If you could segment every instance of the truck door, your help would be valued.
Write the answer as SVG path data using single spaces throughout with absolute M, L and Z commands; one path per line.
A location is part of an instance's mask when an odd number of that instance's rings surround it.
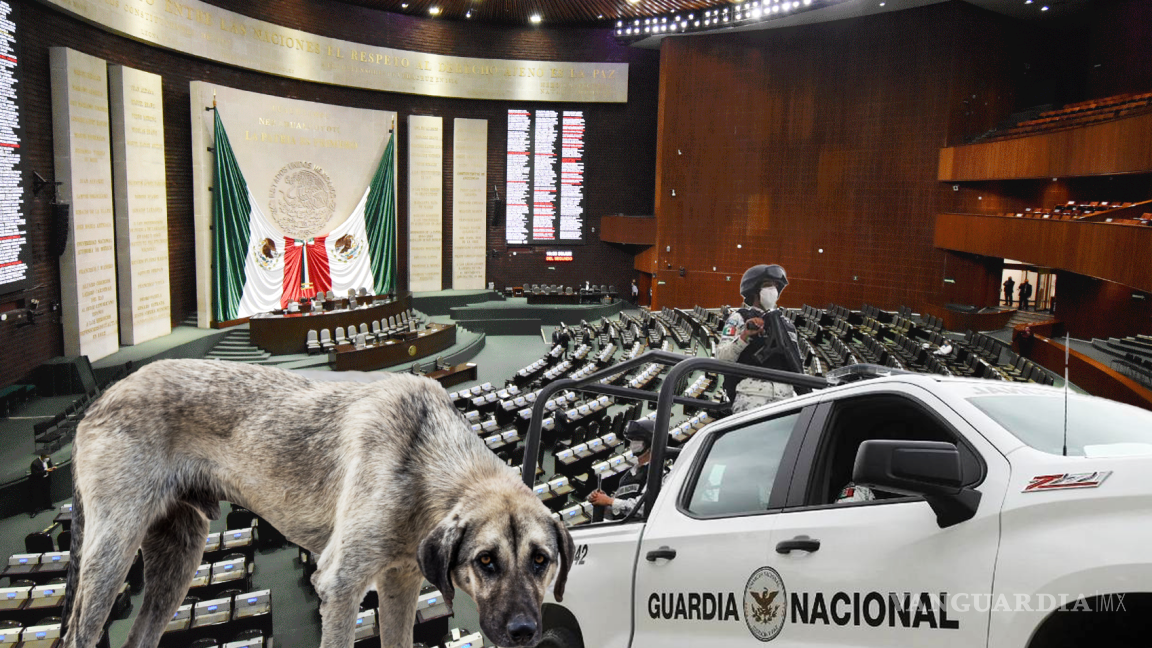
M 759 625 L 778 629 L 777 645 L 784 646 L 986 646 L 989 616 L 987 596 L 990 592 L 999 538 L 999 514 L 1009 478 L 1009 466 L 1002 455 L 940 399 L 920 386 L 889 383 L 870 387 L 821 405 L 801 449 L 786 510 L 775 517 L 768 564 L 775 574 L 761 591 L 778 591 L 777 600 L 787 597 L 787 618 Z M 964 481 L 982 493 L 976 517 L 942 529 L 924 498 L 861 491 L 851 483 L 852 468 L 860 442 L 873 439 L 944 441 L 955 443 L 961 451 Z
M 637 558 L 634 601 L 634 647 L 668 648 L 710 646 L 755 646 L 760 643 L 746 625 L 744 593 L 747 582 L 771 558 L 771 533 L 786 499 L 791 469 L 815 407 L 775 411 L 758 416 L 742 417 L 705 437 L 688 470 L 680 470 L 666 483 L 648 521 Z M 783 614 L 783 605 L 769 605 L 775 614 Z

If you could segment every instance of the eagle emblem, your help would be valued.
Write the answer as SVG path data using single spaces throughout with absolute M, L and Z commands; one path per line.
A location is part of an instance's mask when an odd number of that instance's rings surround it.
M 752 611 L 757 623 L 768 623 L 782 613 L 782 605 L 774 605 L 773 603 L 780 591 L 772 591 L 764 590 L 763 592 L 749 591 L 750 594 L 757 604 Z
M 252 245 L 252 256 L 258 266 L 265 270 L 274 270 L 282 254 L 277 248 L 275 242 L 269 238 L 265 238 Z
M 347 263 L 357 258 L 361 253 L 364 247 L 364 241 L 350 234 L 345 234 L 337 239 L 333 244 L 333 256 L 339 261 Z
M 775 639 L 783 629 L 786 621 L 786 612 L 785 607 L 787 599 L 785 587 L 779 573 L 770 567 L 761 567 L 754 572 L 746 584 L 744 600 L 744 618 L 750 632 L 759 641 L 766 642 Z

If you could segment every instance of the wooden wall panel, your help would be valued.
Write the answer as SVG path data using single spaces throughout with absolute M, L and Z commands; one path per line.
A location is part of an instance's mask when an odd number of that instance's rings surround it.
M 1055 316 L 1064 322 L 1067 330 L 1072 336 L 1082 339 L 1121 337 L 1139 334 L 1152 334 L 1152 296 L 1134 291 L 1131 287 L 1069 272 L 1057 271 Z
M 1051 133 L 942 149 L 939 155 L 939 180 L 944 181 L 1023 179 L 1152 172 L 1152 113 L 1079 128 Z
M 939 248 L 993 257 L 1007 258 L 1045 267 L 1065 270 L 1122 284 L 1141 291 L 1152 292 L 1152 265 L 1147 262 L 1148 250 L 1152 249 L 1152 228 L 1139 226 L 961 214 L 940 214 L 936 220 L 934 245 Z
M 654 245 L 656 238 L 656 221 L 654 217 L 610 216 L 603 216 L 601 220 L 600 240 L 612 243 L 640 245 Z
M 981 308 L 998 306 L 1004 259 L 950 252 L 946 255 L 944 276 L 939 304 L 957 304 Z
M 944 254 L 932 247 L 932 219 L 942 196 L 936 174 L 940 148 L 953 137 L 952 128 L 982 128 L 1011 111 L 1009 34 L 1014 33 L 1003 18 L 956 2 L 858 19 L 760 32 L 667 39 L 662 43 L 656 203 L 658 274 L 655 292 L 657 306 L 717 305 L 739 301 L 737 282 L 745 269 L 759 263 L 779 263 L 787 269 L 791 283 L 780 300 L 784 305 L 841 303 L 852 308 L 867 302 L 891 309 L 903 304 L 914 307 L 938 299 L 944 271 Z M 965 117 L 965 106 L 973 95 L 1003 106 Z
M 508 27 L 424 19 L 352 6 L 328 0 L 209 0 L 213 4 L 284 26 L 357 42 L 440 54 L 516 59 L 630 62 L 628 104 L 582 104 L 586 114 L 586 245 L 573 247 L 576 261 L 566 264 L 546 264 L 543 247 L 509 248 L 504 244 L 504 216 L 489 206 L 487 278 L 499 287 L 523 282 L 626 285 L 634 275 L 632 252 L 598 240 L 600 214 L 652 214 L 659 53 L 619 45 L 608 29 Z M 444 220 L 444 274 L 451 277 L 452 117 L 488 119 L 488 180 L 504 194 L 507 102 L 475 101 L 380 92 L 310 83 L 228 67 L 153 47 L 103 31 L 39 3 L 21 0 L 21 95 L 25 130 L 22 151 L 27 176 L 34 170 L 51 181 L 52 138 L 47 47 L 62 46 L 163 76 L 172 320 L 177 324 L 195 309 L 189 81 L 201 80 L 283 97 L 363 108 L 398 110 L 400 117 L 398 228 L 401 284 L 407 282 L 407 114 L 445 117 Z M 0 386 L 14 382 L 43 361 L 63 353 L 60 326 L 44 315 L 33 328 L 0 327 Z M 48 191 L 33 199 L 28 179 L 25 204 L 38 287 L 22 296 L 41 300 L 41 311 L 61 297 L 56 259 L 47 253 L 50 228 Z M 572 104 L 532 103 L 532 107 L 562 110 Z

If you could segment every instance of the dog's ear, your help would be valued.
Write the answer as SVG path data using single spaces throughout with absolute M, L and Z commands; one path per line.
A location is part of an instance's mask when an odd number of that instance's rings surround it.
M 427 580 L 437 588 L 449 603 L 454 600 L 454 588 L 451 577 L 451 572 L 457 564 L 458 552 L 467 528 L 457 515 L 451 515 L 434 528 L 420 543 L 418 553 L 418 560 L 421 571 Z
M 554 533 L 560 561 L 559 570 L 554 587 L 554 595 L 558 603 L 562 601 L 567 577 L 574 558 L 574 545 L 567 527 L 560 520 L 554 520 Z

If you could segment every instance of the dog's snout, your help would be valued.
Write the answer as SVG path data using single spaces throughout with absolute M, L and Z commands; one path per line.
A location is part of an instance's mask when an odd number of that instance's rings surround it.
M 523 614 L 517 614 L 508 623 L 506 629 L 510 638 L 518 644 L 525 643 L 533 638 L 537 630 L 537 625 L 535 621 Z

